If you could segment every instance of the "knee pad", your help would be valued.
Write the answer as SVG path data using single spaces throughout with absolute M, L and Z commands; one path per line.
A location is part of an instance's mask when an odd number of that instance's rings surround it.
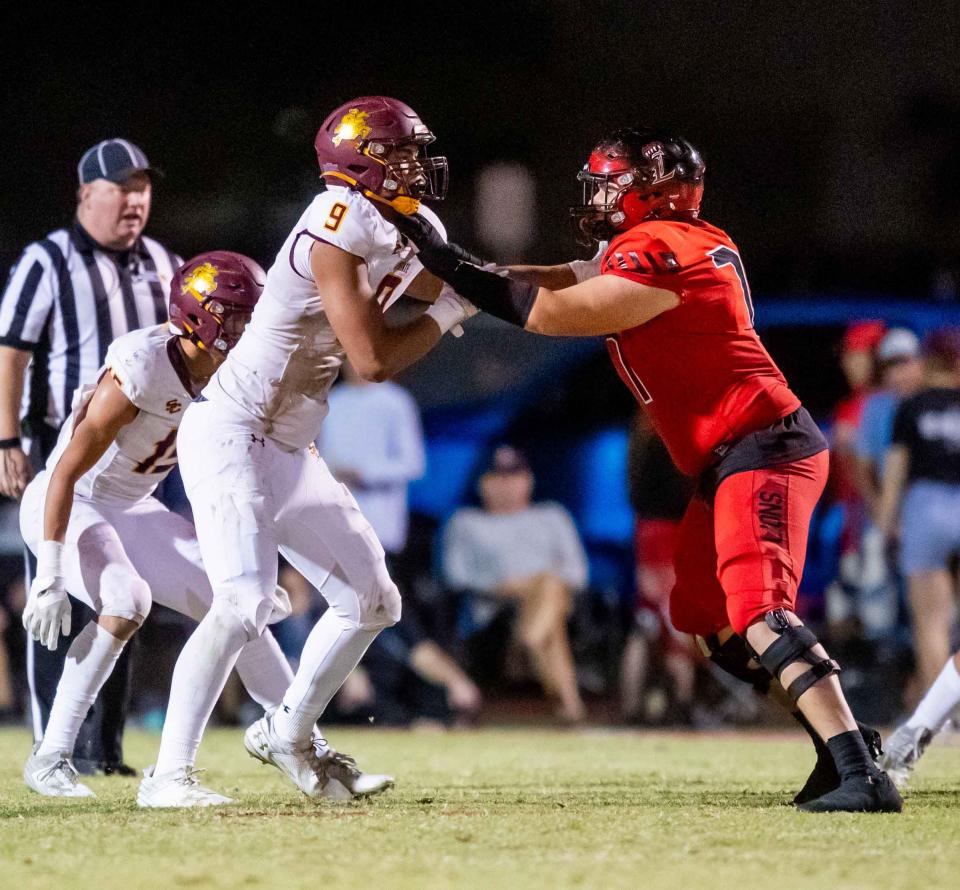
M 239 619 L 248 639 L 255 639 L 262 635 L 267 626 L 274 611 L 273 589 L 264 594 L 257 585 L 229 585 L 215 590 L 211 613 L 218 606 L 223 614 L 229 613 Z
M 250 604 L 239 603 L 233 598 L 227 595 L 216 595 L 210 609 L 202 621 L 209 622 L 216 630 L 217 635 L 228 641 L 229 646 L 238 648 L 250 640 L 256 639 L 262 635 L 271 607 L 269 601 L 263 601 L 267 604 L 259 609 L 255 608 L 251 614 Z M 262 626 L 258 623 L 262 619 Z
M 321 588 L 321 592 L 331 608 L 344 620 L 365 630 L 378 630 L 394 625 L 401 619 L 401 598 L 398 588 L 392 581 L 384 568 L 382 576 L 376 579 L 369 590 L 358 591 L 336 574 L 331 574 Z
M 150 588 L 146 581 L 137 576 L 126 576 L 115 585 L 111 584 L 115 589 L 105 596 L 101 594 L 103 605 L 100 614 L 104 616 L 116 617 L 132 621 L 141 626 L 149 614 L 152 604 L 152 596 Z
M 732 676 L 749 684 L 760 694 L 764 695 L 768 693 L 773 677 L 757 660 L 743 638 L 735 634 L 721 644 L 716 634 L 705 638 L 697 635 L 696 640 L 702 652 L 714 663 Z
M 771 644 L 762 655 L 756 655 L 762 666 L 779 681 L 783 670 L 800 660 L 810 665 L 810 669 L 793 680 L 785 690 L 795 702 L 810 688 L 822 679 L 840 672 L 840 666 L 835 660 L 814 654 L 812 650 L 819 643 L 816 637 L 807 627 L 790 625 L 785 609 L 778 608 L 764 615 L 764 620 L 768 627 L 778 635 L 778 639 Z
M 370 597 L 361 599 L 361 611 L 359 624 L 362 628 L 370 630 L 381 629 L 395 625 L 400 619 L 402 611 L 401 595 L 397 586 L 390 580 L 387 584 L 379 585 Z

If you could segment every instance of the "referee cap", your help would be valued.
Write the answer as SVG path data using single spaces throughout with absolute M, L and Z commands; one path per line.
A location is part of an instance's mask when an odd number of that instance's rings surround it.
M 115 183 L 123 182 L 135 173 L 145 171 L 158 173 L 150 164 L 145 154 L 138 146 L 127 140 L 119 138 L 112 138 L 101 141 L 87 150 L 83 155 L 78 165 L 79 185 L 87 184 L 96 179 L 102 178 Z

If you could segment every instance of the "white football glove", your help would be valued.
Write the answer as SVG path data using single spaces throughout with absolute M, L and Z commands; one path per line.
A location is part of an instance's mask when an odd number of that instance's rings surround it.
M 32 638 L 53 652 L 57 649 L 60 634 L 69 635 L 71 628 L 71 606 L 65 588 L 61 561 L 63 544 L 57 541 L 41 541 L 38 550 L 38 566 L 37 575 L 32 583 L 28 599 L 22 615 L 23 625 Z
M 427 309 L 425 314 L 431 317 L 439 325 L 442 335 L 451 331 L 456 338 L 463 335 L 461 324 L 478 313 L 478 308 L 468 300 L 460 295 L 448 285 L 444 284 L 436 301 Z

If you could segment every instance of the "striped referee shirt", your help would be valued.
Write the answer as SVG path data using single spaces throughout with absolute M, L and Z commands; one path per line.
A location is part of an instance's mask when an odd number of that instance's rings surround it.
M 183 261 L 155 240 L 142 236 L 130 250 L 119 252 L 102 248 L 75 219 L 72 227 L 55 230 L 43 239 L 28 245 L 12 270 L 0 302 L 0 344 L 33 352 L 21 410 L 21 422 L 26 439 L 43 439 L 44 428 L 57 431 L 68 414 L 76 386 L 91 379 L 103 363 L 108 346 L 116 338 L 136 328 L 162 323 L 167 317 L 167 296 L 173 273 Z

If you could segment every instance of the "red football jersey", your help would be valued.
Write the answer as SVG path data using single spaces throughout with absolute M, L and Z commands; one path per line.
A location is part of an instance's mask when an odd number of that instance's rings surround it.
M 717 458 L 716 448 L 772 424 L 801 406 L 753 329 L 753 308 L 749 287 L 737 248 L 725 232 L 703 221 L 652 220 L 641 223 L 613 240 L 602 260 L 600 273 L 617 275 L 645 284 L 679 293 L 680 305 L 637 327 L 607 338 L 608 350 L 620 376 L 646 410 L 680 471 L 696 476 Z

